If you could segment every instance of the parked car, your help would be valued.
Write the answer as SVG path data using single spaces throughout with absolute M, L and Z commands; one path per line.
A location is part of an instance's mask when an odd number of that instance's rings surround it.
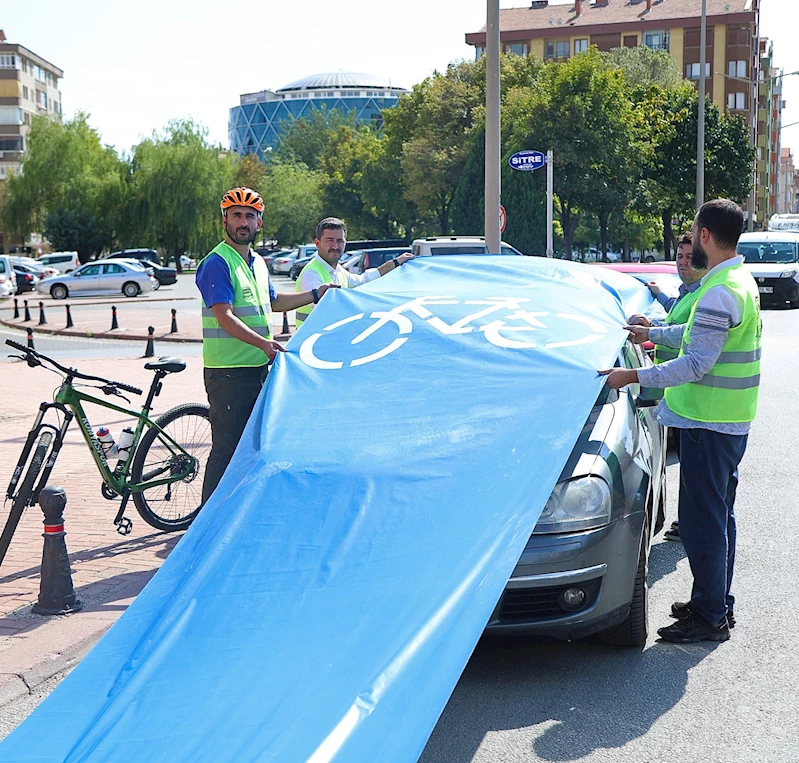
M 55 252 L 39 257 L 37 261 L 40 265 L 54 268 L 60 273 L 70 273 L 81 265 L 77 252 L 71 252 Z
M 128 297 L 134 297 L 154 289 L 157 282 L 154 276 L 137 260 L 116 259 L 112 260 L 102 260 L 86 264 L 69 274 L 61 275 L 39 281 L 38 291 L 49 292 L 53 299 L 65 299 L 70 296 L 84 296 L 108 293 L 121 293 Z
M 298 250 L 295 249 L 280 255 L 272 260 L 268 267 L 272 275 L 288 275 L 291 269 L 291 267 L 298 258 Z
M 35 291 L 39 279 L 36 275 L 23 267 L 15 264 L 13 267 L 15 274 L 18 294 Z
M 421 256 L 463 254 L 486 254 L 490 253 L 484 237 L 472 236 L 439 236 L 417 239 L 412 242 L 411 249 L 414 255 Z M 505 242 L 501 242 L 501 254 L 512 255 L 521 255 L 523 254 Z
M 348 263 L 344 265 L 349 271 L 358 274 L 362 274 L 365 270 L 378 267 L 401 254 L 412 251 L 407 247 L 402 248 L 387 248 L 362 250 L 359 254 L 357 262 L 353 262 L 354 258 Z
M 5 297 L 14 296 L 17 292 L 16 276 L 9 255 L 0 255 L 0 298 Z
M 151 259 L 151 255 L 159 256 L 153 250 L 141 249 L 134 250 L 125 250 L 111 254 L 105 259 L 122 259 L 135 260 L 139 262 L 146 268 L 151 268 L 156 280 L 156 284 L 153 289 L 157 289 L 164 285 L 171 285 L 176 283 L 177 279 L 177 272 L 175 268 L 164 266 L 160 264 L 160 260 L 155 260 Z
M 547 636 L 569 640 L 594 635 L 604 643 L 640 647 L 646 642 L 648 630 L 647 577 L 650 540 L 662 527 L 665 515 L 665 431 L 654 415 L 655 400 L 636 384 L 621 390 L 602 389 L 564 468 L 487 625 L 487 632 Z M 617 366 L 637 369 L 652 364 L 640 349 L 627 341 L 618 355 Z
M 43 265 L 38 261 L 32 258 L 24 256 L 17 256 L 11 255 L 10 258 L 13 265 L 19 265 L 27 272 L 31 272 L 39 278 L 49 277 L 54 275 L 58 275 L 59 271 L 55 267 Z
M 799 308 L 799 232 L 789 230 L 742 233 L 738 243 L 737 252 L 744 257 L 744 265 L 757 281 L 761 304 L 783 304 L 788 303 L 791 308 Z

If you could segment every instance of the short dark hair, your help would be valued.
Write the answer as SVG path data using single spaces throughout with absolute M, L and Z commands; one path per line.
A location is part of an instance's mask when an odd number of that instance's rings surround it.
M 692 235 L 690 231 L 684 232 L 678 237 L 677 242 L 677 248 L 684 245 L 692 246 Z
M 329 229 L 336 230 L 342 230 L 345 237 L 347 232 L 346 225 L 343 220 L 333 217 L 326 217 L 317 224 L 315 231 L 315 237 L 320 240 L 324 231 Z
M 707 228 L 718 246 L 725 249 L 735 249 L 744 225 L 744 213 L 736 203 L 728 199 L 715 199 L 702 205 L 696 217 L 698 229 Z

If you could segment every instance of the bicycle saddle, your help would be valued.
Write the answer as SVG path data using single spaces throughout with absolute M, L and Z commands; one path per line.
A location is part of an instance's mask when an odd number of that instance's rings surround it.
M 186 364 L 183 359 L 170 356 L 165 356 L 160 358 L 156 361 L 152 361 L 145 364 L 144 368 L 148 370 L 162 371 L 166 373 L 180 372 L 186 369 Z

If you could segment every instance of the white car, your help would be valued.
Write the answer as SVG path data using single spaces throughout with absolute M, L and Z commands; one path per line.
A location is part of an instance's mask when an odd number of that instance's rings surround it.
M 273 259 L 270 264 L 271 272 L 276 275 L 287 275 L 290 271 L 292 266 L 298 257 L 299 251 L 295 249 L 279 256 Z
M 56 269 L 58 273 L 70 273 L 81 265 L 77 252 L 73 251 L 71 252 L 55 252 L 41 256 L 37 261 L 40 266 L 49 267 Z
M 490 254 L 484 237 L 472 236 L 438 236 L 436 237 L 428 237 L 414 240 L 412 244 L 412 253 L 416 256 L 452 255 L 457 254 Z M 505 242 L 501 242 L 501 254 L 510 255 L 521 255 L 523 254 Z
M 0 255 L 0 298 L 14 296 L 17 292 L 16 277 L 12 262 L 8 255 Z
M 759 289 L 761 304 L 783 304 L 787 301 L 791 308 L 799 308 L 799 232 L 785 231 L 746 232 L 740 235 L 737 250 L 738 254 L 744 256 L 744 265 L 754 277 Z
M 115 259 L 95 261 L 82 266 L 68 275 L 59 275 L 40 281 L 36 289 L 41 292 L 49 292 L 52 298 L 58 300 L 78 295 L 84 296 L 113 293 L 121 293 L 130 298 L 155 289 L 155 279 L 151 272 L 135 260 Z

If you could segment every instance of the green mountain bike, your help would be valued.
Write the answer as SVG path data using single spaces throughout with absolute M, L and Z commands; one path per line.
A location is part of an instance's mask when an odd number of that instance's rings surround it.
M 25 508 L 36 504 L 40 492 L 46 485 L 62 447 L 68 427 L 75 418 L 103 479 L 101 490 L 103 497 L 109 500 L 122 499 L 114 523 L 119 533 L 126 535 L 132 531 L 132 521 L 123 515 L 131 496 L 141 517 L 154 528 L 167 531 L 183 530 L 189 526 L 200 510 L 204 469 L 211 446 L 211 432 L 208 406 L 200 404 L 182 404 L 171 409 L 154 421 L 149 416 L 154 398 L 160 394 L 164 377 L 185 370 L 186 364 L 181 358 L 165 357 L 145 364 L 145 368 L 154 371 L 154 377 L 142 409 L 130 410 L 82 391 L 78 386 L 99 389 L 104 395 L 120 397 L 130 403 L 122 391 L 141 396 L 142 390 L 123 383 L 81 373 L 13 340 L 5 340 L 30 367 L 44 367 L 63 378 L 52 402 L 42 402 L 6 491 L 6 499 L 13 503 L 0 538 L 0 564 L 3 560 Z M 136 419 L 135 431 L 128 430 L 126 452 L 118 454 L 96 435 L 82 406 L 82 402 L 89 402 Z M 50 411 L 56 414 L 57 424 L 44 420 Z M 91 383 L 77 385 L 76 380 Z

